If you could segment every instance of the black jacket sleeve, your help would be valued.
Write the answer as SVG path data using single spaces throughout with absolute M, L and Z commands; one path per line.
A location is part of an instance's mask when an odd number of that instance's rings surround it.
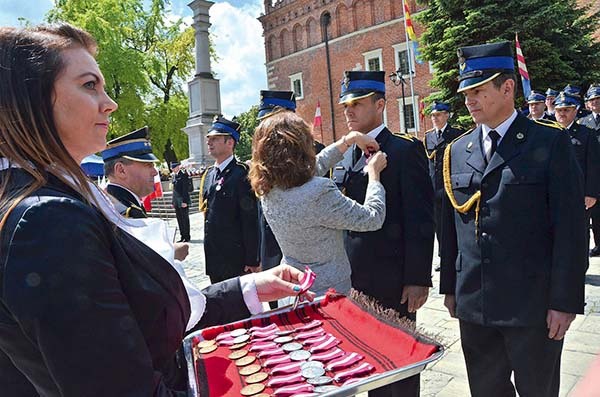
M 223 324 L 244 319 L 251 315 L 243 299 L 239 278 L 234 278 L 210 285 L 201 292 L 207 297 L 206 308 L 201 319 L 191 332 L 202 329 L 206 327 Z
M 240 216 L 244 253 L 244 262 L 246 266 L 259 266 L 259 257 L 258 253 L 259 241 L 258 211 L 257 206 L 256 196 L 250 185 L 249 181 L 247 177 L 240 178 L 238 189 L 238 204 L 240 212 Z
M 433 254 L 434 227 L 433 210 L 433 189 L 428 170 L 428 162 L 421 141 L 415 141 L 401 156 L 400 172 L 401 178 L 400 182 L 403 206 L 403 214 L 402 218 L 404 222 L 403 229 L 405 233 L 404 285 L 432 286 L 431 279 L 431 270 Z

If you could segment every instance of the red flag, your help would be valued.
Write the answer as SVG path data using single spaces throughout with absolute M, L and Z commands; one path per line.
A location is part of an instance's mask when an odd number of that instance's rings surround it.
M 423 101 L 420 101 L 419 104 L 419 108 L 420 122 L 423 123 L 425 122 L 425 106 Z
M 315 127 L 319 127 L 322 126 L 322 119 L 321 115 L 320 100 L 319 102 L 318 100 L 313 123 L 314 128 Z
M 146 211 L 151 211 L 152 207 L 151 204 L 151 200 L 155 198 L 158 198 L 163 196 L 162 184 L 161 183 L 160 177 L 160 173 L 156 173 L 158 174 L 154 176 L 154 191 L 150 194 L 143 198 L 143 204 Z

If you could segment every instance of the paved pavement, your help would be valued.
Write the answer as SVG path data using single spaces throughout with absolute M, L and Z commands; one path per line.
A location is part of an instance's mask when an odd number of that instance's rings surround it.
M 425 306 L 418 313 L 418 326 L 441 342 L 446 346 L 446 353 L 442 358 L 423 372 L 421 380 L 421 397 L 453 397 L 469 395 L 465 366 L 459 339 L 458 320 L 450 318 L 443 304 L 443 296 L 438 293 L 439 273 L 435 272 L 433 276 L 434 287 Z M 600 351 L 600 258 L 592 258 L 586 279 L 586 307 L 584 315 L 578 315 L 566 335 L 562 359 L 560 396 L 569 396 L 574 387 L 583 375 L 593 359 Z M 190 254 L 184 266 L 188 277 L 202 288 L 211 282 L 205 274 L 203 246 L 203 214 L 193 214 L 190 218 L 192 227 L 191 234 Z M 175 225 L 175 221 L 171 219 L 170 224 Z

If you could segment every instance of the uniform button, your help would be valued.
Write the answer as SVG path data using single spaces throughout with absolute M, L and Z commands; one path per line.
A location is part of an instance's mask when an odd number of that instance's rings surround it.
M 489 235 L 488 234 L 484 232 L 484 233 L 481 234 L 481 238 L 483 239 L 487 239 Z
M 481 184 L 482 188 L 487 188 L 488 187 L 488 183 L 486 182 L 485 182 Z
M 488 215 L 489 213 L 489 207 L 486 206 L 482 206 L 480 210 L 482 215 Z
M 484 264 L 488 264 L 492 262 L 491 261 L 489 258 L 485 258 L 483 261 Z

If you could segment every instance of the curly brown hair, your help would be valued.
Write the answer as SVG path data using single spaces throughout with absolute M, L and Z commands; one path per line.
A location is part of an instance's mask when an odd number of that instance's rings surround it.
M 259 195 L 266 195 L 275 187 L 285 189 L 300 186 L 309 181 L 315 174 L 316 165 L 314 143 L 309 125 L 301 118 L 291 111 L 277 113 L 263 120 L 256 129 L 253 137 L 252 148 L 252 160 L 249 175 L 250 182 L 255 192 Z

